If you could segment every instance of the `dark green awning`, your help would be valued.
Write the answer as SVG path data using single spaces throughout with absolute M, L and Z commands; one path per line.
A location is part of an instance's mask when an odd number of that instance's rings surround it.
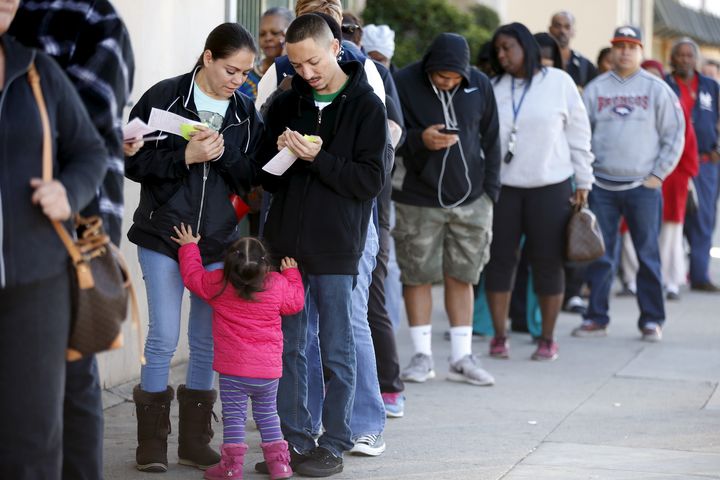
M 654 0 L 654 34 L 661 37 L 670 37 L 687 36 L 702 44 L 720 46 L 720 18 L 710 14 L 683 6 L 675 0 Z

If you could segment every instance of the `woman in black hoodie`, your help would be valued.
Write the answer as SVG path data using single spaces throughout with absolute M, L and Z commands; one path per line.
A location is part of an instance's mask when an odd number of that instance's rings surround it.
M 204 51 L 192 72 L 160 82 L 144 94 L 129 116 L 148 121 L 152 109 L 164 110 L 206 125 L 191 133 L 189 142 L 179 135 L 171 135 L 165 140 L 148 143 L 134 156 L 126 158 L 126 177 L 141 183 L 141 197 L 128 238 L 136 244 L 148 295 L 149 330 L 145 348 L 146 363 L 141 370 L 141 383 L 133 390 L 137 411 L 139 445 L 136 454 L 137 468 L 142 471 L 167 471 L 167 436 L 169 432 L 169 404 L 173 397 L 173 389 L 168 386 L 169 368 L 180 334 L 182 300 L 184 288 L 177 260 L 177 245 L 171 239 L 173 227 L 185 223 L 202 237 L 199 244 L 203 262 L 209 269 L 220 268 L 225 249 L 239 236 L 236 216 L 229 196 L 246 192 L 254 176 L 250 158 L 262 133 L 262 124 L 251 100 L 236 91 L 253 68 L 256 50 L 253 38 L 240 24 L 226 23 L 215 28 L 207 38 Z M 181 464 L 204 468 L 218 463 L 220 457 L 208 444 L 213 433 L 209 422 L 216 393 L 213 389 L 211 308 L 199 298 L 191 296 L 188 334 L 190 357 L 186 384 L 178 387 L 180 407 L 179 445 L 178 454 Z

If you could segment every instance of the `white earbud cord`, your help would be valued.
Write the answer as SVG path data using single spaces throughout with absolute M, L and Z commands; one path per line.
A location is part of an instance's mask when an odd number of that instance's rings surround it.
M 468 188 L 463 197 L 455 203 L 448 205 L 444 203 L 442 196 L 442 184 L 446 168 L 448 156 L 452 146 L 446 147 L 442 162 L 441 170 L 438 182 L 437 193 L 440 206 L 447 209 L 456 207 L 463 203 L 472 193 L 472 183 L 469 174 L 469 167 L 465 157 L 460 138 L 458 137 L 457 147 L 458 147 L 463 164 L 465 177 L 468 185 Z M 460 83 L 455 87 L 452 92 L 447 92 L 438 90 L 431 80 L 431 84 L 437 96 L 441 103 L 446 126 L 456 128 L 457 126 L 457 119 L 452 100 L 455 94 L 460 87 Z

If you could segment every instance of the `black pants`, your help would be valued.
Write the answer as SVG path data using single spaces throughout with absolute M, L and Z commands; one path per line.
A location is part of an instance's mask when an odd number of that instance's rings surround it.
M 503 186 L 499 200 L 495 207 L 493 218 L 493 238 L 490 261 L 486 267 L 486 291 L 503 292 L 511 290 L 520 253 L 519 245 L 522 234 L 526 236 L 525 247 L 529 263 L 532 268 L 535 292 L 539 295 L 558 295 L 564 293 L 564 262 L 565 232 L 571 211 L 570 198 L 572 194 L 572 186 L 569 179 L 561 183 L 537 188 L 518 188 Z
M 564 303 L 572 297 L 581 296 L 582 287 L 585 282 L 585 277 L 587 269 L 587 266 L 570 265 L 566 265 L 565 270 L 565 275 L 566 281 Z
M 62 470 L 63 416 L 63 398 L 65 390 L 65 358 L 70 322 L 70 295 L 68 274 L 64 274 L 28 285 L 0 290 L 0 419 L 0 478 L 18 480 L 60 480 Z
M 74 362 L 67 362 L 63 420 L 63 480 L 98 480 L 103 478 L 102 458 L 104 425 L 101 389 L 96 359 L 94 355 Z
M 375 352 L 379 384 L 381 393 L 395 393 L 404 391 L 404 383 L 399 379 L 400 369 L 394 329 L 385 304 L 385 280 L 387 276 L 390 239 L 389 220 L 391 182 L 388 180 L 384 189 L 378 197 L 379 249 L 369 291 L 368 310 L 368 320 L 370 328 Z

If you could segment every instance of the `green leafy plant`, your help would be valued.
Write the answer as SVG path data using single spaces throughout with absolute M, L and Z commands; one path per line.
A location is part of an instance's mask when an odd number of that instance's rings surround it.
M 480 6 L 473 6 L 470 12 L 464 12 L 444 0 L 406 0 L 400 1 L 368 0 L 363 15 L 364 23 L 387 24 L 395 31 L 396 48 L 393 63 L 400 67 L 420 59 L 434 38 L 441 32 L 453 32 L 465 36 L 470 46 L 472 64 L 482 44 L 489 39 L 499 23 L 498 14 L 488 7 Z

